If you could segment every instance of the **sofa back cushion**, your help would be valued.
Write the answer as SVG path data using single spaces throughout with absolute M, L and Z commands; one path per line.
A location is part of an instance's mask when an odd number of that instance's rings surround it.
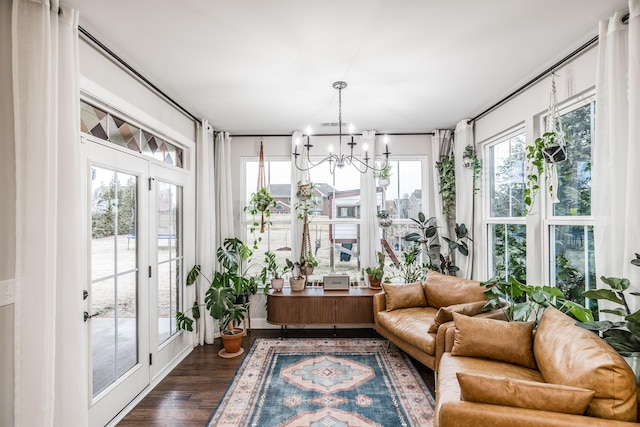
M 382 283 L 385 294 L 386 306 L 386 311 L 390 311 L 403 308 L 422 307 L 428 306 L 423 289 L 422 284 L 418 282 L 419 283 L 403 284 Z
M 612 347 L 594 333 L 576 325 L 576 321 L 552 307 L 548 307 L 543 314 L 534 338 L 534 352 L 539 371 L 546 382 L 588 389 L 596 392 L 587 409 L 586 414 L 595 417 L 627 421 L 637 421 L 637 393 L 635 376 L 626 362 Z
M 427 302 L 429 306 L 437 308 L 477 301 L 488 301 L 484 294 L 485 287 L 480 286 L 480 282 L 442 274 L 429 269 L 425 283 L 425 290 Z

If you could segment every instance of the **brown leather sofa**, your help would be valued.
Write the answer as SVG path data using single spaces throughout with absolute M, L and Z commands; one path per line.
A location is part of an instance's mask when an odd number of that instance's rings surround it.
M 479 282 L 441 274 L 430 270 L 424 283 L 400 284 L 383 284 L 383 292 L 374 295 L 373 304 L 376 331 L 406 353 L 433 370 L 437 372 L 439 360 L 444 350 L 446 328 L 453 328 L 452 313 L 457 312 L 472 316 L 503 318 L 501 309 L 482 313 L 482 307 L 486 304 L 487 300 L 483 293 L 485 289 Z
M 632 426 L 637 420 L 638 390 L 634 374 L 622 357 L 597 335 L 576 325 L 574 319 L 549 306 L 544 312 L 535 333 L 533 324 L 480 319 L 454 314 L 455 327 L 448 330 L 445 339 L 446 352 L 440 360 L 436 390 L 435 427 L 472 427 L 605 426 Z

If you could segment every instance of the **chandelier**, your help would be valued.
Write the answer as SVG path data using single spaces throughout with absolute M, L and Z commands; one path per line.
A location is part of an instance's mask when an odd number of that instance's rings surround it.
M 339 129 L 338 138 L 338 150 L 335 154 L 331 147 L 327 156 L 314 163 L 311 159 L 312 155 L 311 150 L 313 146 L 311 143 L 311 129 L 307 127 L 307 133 L 302 138 L 306 140 L 300 153 L 298 150 L 300 139 L 296 140 L 295 150 L 293 154 L 296 168 L 302 171 L 307 171 L 321 164 L 329 162 L 330 173 L 333 175 L 337 166 L 340 170 L 346 165 L 351 165 L 361 173 L 365 173 L 369 170 L 379 172 L 388 164 L 390 152 L 388 150 L 388 139 L 385 135 L 385 151 L 383 154 L 385 157 L 385 163 L 379 168 L 375 166 L 375 152 L 373 161 L 369 165 L 370 158 L 368 152 L 368 148 L 366 143 L 362 143 L 362 150 L 365 156 L 359 159 L 354 153 L 354 148 L 359 144 L 354 141 L 354 129 L 352 124 L 349 129 L 350 140 L 346 143 L 345 152 L 343 152 L 343 146 L 342 142 L 343 138 L 342 127 L 342 90 L 347 87 L 347 83 L 343 81 L 337 81 L 332 84 L 333 88 L 338 90 L 339 111 L 338 112 L 338 125 Z

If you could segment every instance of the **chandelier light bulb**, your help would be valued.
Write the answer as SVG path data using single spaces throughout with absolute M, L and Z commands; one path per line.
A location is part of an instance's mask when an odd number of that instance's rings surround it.
M 388 144 L 388 139 L 389 141 L 388 135 L 385 134 L 384 139 L 384 143 L 387 144 Z
M 309 125 L 306 130 L 307 134 L 307 136 L 310 136 L 311 134 L 311 128 Z
M 368 146 L 365 142 L 363 145 L 363 149 L 365 152 L 368 151 Z
M 350 134 L 353 134 L 354 132 L 354 128 L 353 124 L 350 124 L 349 129 Z
M 330 144 L 328 149 L 330 154 L 331 153 L 333 152 L 333 146 L 331 145 Z

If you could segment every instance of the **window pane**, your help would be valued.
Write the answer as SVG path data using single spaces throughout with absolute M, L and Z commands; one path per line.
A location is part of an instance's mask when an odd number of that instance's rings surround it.
M 591 148 L 594 114 L 594 102 L 564 114 L 561 118 L 567 145 L 567 160 L 557 163 L 558 181 L 558 194 L 559 202 L 553 205 L 555 216 L 587 216 L 591 214 Z
M 550 230 L 552 238 L 551 242 L 552 268 L 555 284 L 563 293 L 566 298 L 577 303 L 584 304 L 586 299 L 581 295 L 584 290 L 596 287 L 593 235 L 593 226 L 565 225 L 551 225 Z M 597 313 L 597 301 L 593 299 L 590 303 L 593 314 Z
M 422 161 L 389 161 L 391 168 L 390 184 L 384 193 L 386 201 L 386 209 L 391 212 L 392 218 L 397 219 L 402 219 L 415 218 L 422 209 Z
M 525 138 L 523 133 L 489 147 L 490 210 L 490 217 L 517 217 L 525 215 L 524 194 L 525 182 L 524 178 L 525 158 Z
M 522 283 L 526 283 L 526 225 L 522 224 L 489 224 L 489 251 L 490 255 L 489 264 L 489 276 L 505 279 L 509 277 L 514 277 Z

